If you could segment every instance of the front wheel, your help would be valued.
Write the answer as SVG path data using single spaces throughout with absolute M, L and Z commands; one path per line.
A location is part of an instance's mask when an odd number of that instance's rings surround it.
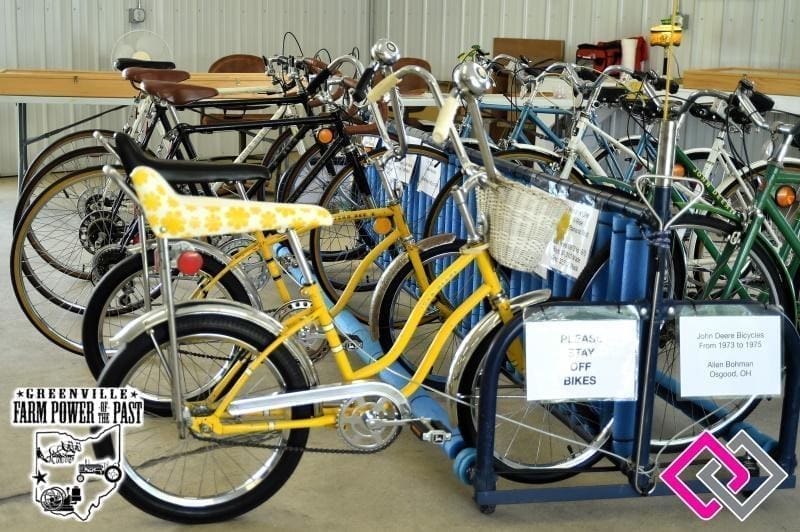
M 729 243 L 735 228 L 722 220 L 686 214 L 673 227 L 675 236 L 671 250 L 672 258 L 664 288 L 666 299 L 697 301 L 719 300 L 724 288 L 729 284 L 736 286 L 731 298 L 755 301 L 781 306 L 793 321 L 794 309 L 791 283 L 766 246 L 758 239 L 749 253 L 746 266 L 737 281 L 725 274 L 735 257 L 738 246 Z M 717 433 L 748 416 L 759 405 L 760 397 L 708 397 L 701 401 L 680 398 L 680 359 L 678 331 L 675 320 L 668 320 L 660 331 L 658 361 L 651 441 L 652 450 L 675 451 L 684 448 L 704 430 Z M 609 264 L 607 247 L 590 262 L 576 281 L 572 294 L 575 299 L 604 300 Z
M 515 369 L 510 362 L 506 362 L 497 377 L 498 390 L 494 445 L 494 468 L 500 476 L 519 482 L 534 484 L 554 482 L 570 477 L 586 469 L 602 458 L 601 450 L 610 436 L 612 403 L 596 401 L 548 403 L 527 401 L 525 391 L 525 376 Z M 510 349 L 522 349 L 521 309 L 516 311 L 514 319 L 506 325 L 500 324 L 482 340 L 469 359 L 458 382 L 458 396 L 457 415 L 459 428 L 467 446 L 475 448 L 478 438 L 478 416 L 482 385 L 489 376 L 484 372 L 488 355 L 495 340 L 502 334 L 514 335 Z
M 213 437 L 190 433 L 184 440 L 178 437 L 170 405 L 170 380 L 157 351 L 165 350 L 168 342 L 167 325 L 163 324 L 135 339 L 107 366 L 98 383 L 102 387 L 131 386 L 138 389 L 145 402 L 145 413 L 142 426 L 128 427 L 125 432 L 124 456 L 117 456 L 117 450 L 109 437 L 94 445 L 97 458 L 118 458 L 125 475 L 119 492 L 131 503 L 151 515 L 182 523 L 207 523 L 228 520 L 255 508 L 276 493 L 288 479 L 299 462 L 308 437 L 308 428 Z M 234 361 L 254 358 L 274 340 L 274 336 L 252 323 L 228 316 L 208 316 L 188 315 L 177 319 L 178 343 L 188 408 L 198 408 L 210 387 L 229 371 Z M 237 395 L 240 399 L 308 389 L 308 384 L 299 366 L 286 349 L 280 346 L 253 373 Z M 267 420 L 307 418 L 313 414 L 310 405 L 281 410 Z

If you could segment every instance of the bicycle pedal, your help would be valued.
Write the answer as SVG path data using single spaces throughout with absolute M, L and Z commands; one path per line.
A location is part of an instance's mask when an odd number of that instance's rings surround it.
M 443 423 L 437 420 L 431 420 L 423 418 L 411 422 L 409 427 L 412 433 L 421 440 L 438 445 L 442 445 L 446 442 L 451 440 L 452 435 L 447 426 Z

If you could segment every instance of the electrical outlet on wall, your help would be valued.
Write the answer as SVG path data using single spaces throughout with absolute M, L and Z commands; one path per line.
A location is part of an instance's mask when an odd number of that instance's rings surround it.
M 146 13 L 145 9 L 140 6 L 135 8 L 128 8 L 129 22 L 132 23 L 141 23 L 145 21 L 146 17 Z

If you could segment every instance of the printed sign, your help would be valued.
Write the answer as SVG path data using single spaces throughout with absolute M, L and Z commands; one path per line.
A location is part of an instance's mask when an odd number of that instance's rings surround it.
M 390 160 L 384 168 L 388 181 L 393 184 L 399 182 L 407 185 L 411 180 L 418 156 L 406 154 L 404 158 L 400 160 Z M 421 140 L 417 138 L 408 136 L 407 141 L 408 146 L 421 144 Z
M 529 401 L 552 401 L 594 399 L 632 400 L 636 398 L 637 366 L 637 355 L 639 343 L 638 321 L 634 319 L 598 319 L 600 320 L 529 321 L 525 322 L 526 396 Z
M 547 275 L 545 269 L 550 269 L 573 278 L 577 278 L 584 268 L 589 259 L 598 218 L 599 211 L 590 206 L 568 200 L 571 214 L 570 224 L 563 239 L 559 242 L 551 241 L 546 248 L 541 263 L 541 268 L 535 272 L 541 276 Z
M 144 402 L 135 388 L 19 388 L 14 390 L 11 402 L 12 426 L 75 426 L 84 428 L 76 431 L 59 428 L 47 428 L 34 431 L 31 474 L 32 500 L 42 513 L 50 517 L 85 522 L 90 520 L 96 512 L 118 488 L 123 478 L 122 451 L 123 440 L 121 427 L 141 425 L 144 412 Z
M 440 162 L 432 158 L 427 157 L 420 159 L 420 164 L 417 190 L 424 193 L 434 199 L 438 194 L 441 182 L 441 173 L 443 166 Z
M 781 341 L 780 316 L 680 316 L 679 321 L 680 345 L 680 393 L 682 397 L 724 396 L 781 395 Z

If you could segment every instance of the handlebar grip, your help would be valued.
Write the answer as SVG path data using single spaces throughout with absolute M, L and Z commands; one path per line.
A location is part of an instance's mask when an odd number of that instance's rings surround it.
M 369 91 L 367 95 L 367 100 L 373 103 L 375 103 L 393 88 L 399 84 L 401 80 L 395 74 L 391 74 L 382 80 Z
M 450 127 L 453 123 L 457 111 L 459 107 L 459 101 L 455 98 L 448 95 L 445 99 L 437 117 L 432 136 L 433 141 L 440 144 L 444 142 L 448 137 Z
M 328 68 L 324 68 L 319 72 L 309 84 L 305 90 L 310 94 L 315 94 L 321 87 L 330 76 L 332 73 Z
M 764 113 L 771 110 L 774 106 L 774 100 L 766 94 L 754 90 L 750 96 L 750 99 L 759 113 Z
M 371 66 L 365 69 L 353 92 L 353 98 L 355 102 L 360 103 L 367 97 L 367 87 L 370 86 L 375 73 L 375 68 Z

